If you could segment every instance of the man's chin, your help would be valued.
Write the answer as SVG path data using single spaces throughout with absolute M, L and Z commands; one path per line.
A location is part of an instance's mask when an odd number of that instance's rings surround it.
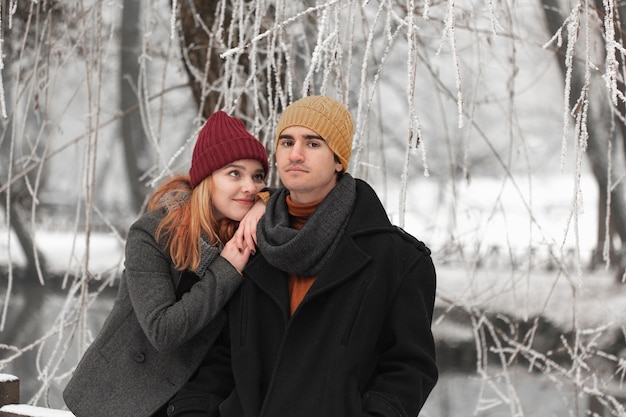
M 282 183 L 285 187 L 290 190 L 298 188 L 305 182 L 304 176 L 300 175 L 295 175 L 291 176 L 292 175 L 281 178 Z

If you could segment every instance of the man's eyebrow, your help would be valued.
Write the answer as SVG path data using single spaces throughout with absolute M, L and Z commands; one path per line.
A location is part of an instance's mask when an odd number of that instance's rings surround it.
M 302 137 L 306 140 L 320 140 L 325 141 L 323 140 L 325 139 L 318 135 L 312 134 L 310 135 L 305 135 Z M 281 134 L 278 139 L 294 139 L 294 135 L 288 134 Z
M 321 136 L 317 135 L 305 135 L 304 137 L 305 139 L 314 140 L 324 140 Z

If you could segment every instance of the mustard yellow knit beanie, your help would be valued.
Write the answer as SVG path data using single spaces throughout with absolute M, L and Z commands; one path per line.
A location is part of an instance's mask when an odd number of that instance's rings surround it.
M 277 129 L 276 146 L 278 143 L 278 139 L 283 130 L 291 126 L 301 126 L 311 129 L 323 138 L 329 147 L 339 159 L 345 172 L 347 170 L 352 148 L 352 142 L 354 127 L 352 116 L 345 106 L 333 98 L 326 96 L 308 96 L 294 102 L 285 109 L 279 120 Z

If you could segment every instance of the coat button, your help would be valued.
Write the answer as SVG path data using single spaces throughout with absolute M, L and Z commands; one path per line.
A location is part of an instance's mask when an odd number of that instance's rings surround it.
M 137 363 L 141 363 L 145 361 L 145 355 L 141 352 L 136 352 L 134 355 L 134 359 Z
M 174 405 L 169 405 L 167 408 L 166 413 L 167 411 L 167 416 L 172 416 L 174 415 L 175 407 Z

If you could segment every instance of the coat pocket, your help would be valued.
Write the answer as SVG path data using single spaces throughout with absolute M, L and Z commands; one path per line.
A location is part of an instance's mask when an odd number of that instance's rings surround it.
M 358 291 L 350 309 L 341 340 L 341 345 L 345 346 L 349 343 L 351 335 L 358 317 L 362 308 L 363 302 L 367 289 L 368 281 L 363 281 L 360 285 Z

